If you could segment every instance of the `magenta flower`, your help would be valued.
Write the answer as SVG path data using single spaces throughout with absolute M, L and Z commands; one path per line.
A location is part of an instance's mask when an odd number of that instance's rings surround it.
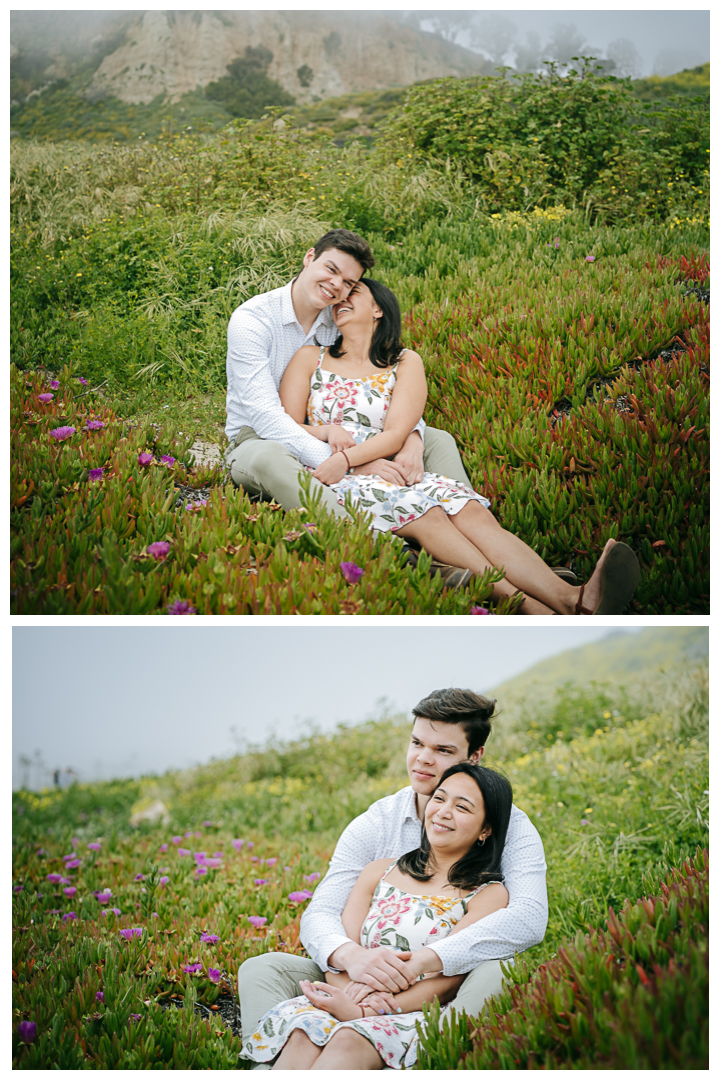
M 88 385 L 88 381 L 86 378 L 82 377 L 78 377 L 78 382 L 82 385 Z
M 67 913 L 62 916 L 62 921 L 65 922 L 78 919 L 78 914 L 72 911 Z
M 178 854 L 179 856 L 183 856 L 190 855 L 191 853 L 189 849 L 179 848 L 178 849 Z
M 208 976 L 211 981 L 216 984 L 220 982 L 221 975 L 221 971 L 218 969 L 208 968 Z
M 168 876 L 164 876 L 159 879 L 159 884 L 165 886 L 170 880 Z
M 62 875 L 53 872 L 46 875 L 47 880 L 53 883 L 60 883 L 62 880 Z
M 24 890 L 24 886 L 22 885 L 17 885 L 13 887 L 13 891 L 17 893 Z
M 312 533 L 318 531 L 318 526 L 314 523 L 304 523 L 305 528 Z
M 50 383 L 51 389 L 55 390 L 59 389 L 60 385 L 60 384 L 59 380 L 52 380 Z
M 75 858 L 66 862 L 65 867 L 66 870 L 74 869 L 80 867 L 82 864 L 82 860 Z
M 265 859 L 265 863 L 267 866 L 271 866 L 277 863 L 278 859 L 274 857 L 266 860 Z
M 250 861 L 253 863 L 259 863 L 260 861 L 259 857 L 257 856 L 252 856 Z M 252 845 L 248 844 L 248 848 Z
M 269 882 L 265 879 L 254 879 L 254 885 L 259 886 L 267 884 Z
M 208 498 L 203 500 L 198 500 L 194 502 L 188 502 L 186 505 L 186 511 L 196 511 L 200 510 L 205 507 L 208 503 Z
M 224 857 L 222 852 L 214 852 L 212 858 L 215 859 L 221 859 Z
M 310 883 L 311 883 L 320 879 L 321 875 L 319 872 L 313 872 L 308 875 L 303 875 L 304 879 Z
M 87 421 L 86 426 L 87 430 L 100 430 L 106 427 L 104 422 L 100 420 L 96 419 L 92 419 Z
M 95 482 L 103 480 L 104 470 L 103 466 L 98 468 L 89 470 L 88 478 L 90 482 Z
M 206 868 L 211 869 L 219 869 L 222 865 L 222 856 L 218 858 L 214 857 L 205 859 L 203 864 Z
M 28 1043 L 33 1043 L 37 1036 L 37 1027 L 35 1022 L 29 1021 L 22 1021 L 18 1026 L 18 1034 L 23 1042 Z
M 117 916 L 121 915 L 120 909 L 114 908 L 110 908 L 103 910 L 102 915 L 106 916 L 111 913 Z
M 298 891 L 292 892 L 287 896 L 291 903 L 301 903 L 311 898 L 313 893 L 308 890 Z
M 195 852 L 193 858 L 198 862 L 202 862 L 206 859 L 206 854 L 203 850 L 199 852 Z
M 180 836 L 174 836 L 171 841 L 174 844 L 178 845 L 182 843 L 182 837 Z
M 214 822 L 206 820 L 202 822 L 203 827 L 205 827 L 209 828 L 214 827 Z
M 585 261 L 591 262 L 595 261 L 595 256 L 593 255 L 589 255 L 585 257 Z
M 169 844 L 165 843 L 159 846 L 159 852 L 163 853 L 167 852 L 168 848 L 168 845 Z
M 102 845 L 98 842 L 92 842 L 87 845 L 89 850 L 100 851 Z
M 200 941 L 211 944 L 215 944 L 219 943 L 221 938 L 217 935 L 204 932 L 201 934 Z
M 182 970 L 187 973 L 192 974 L 196 974 L 202 971 L 202 963 L 196 963 L 194 964 L 190 964 L 183 966 Z
M 266 917 L 254 916 L 249 916 L 248 920 L 255 929 L 259 929 L 265 926 L 268 921 Z
M 242 848 L 245 842 L 244 839 L 234 839 L 231 841 L 238 853 Z
M 148 466 L 152 462 L 153 458 L 152 454 L 145 452 L 138 454 L 138 462 L 142 467 Z
M 252 841 L 247 841 L 247 848 L 250 849 L 254 847 L 254 842 Z
M 96 992 L 95 1000 L 99 1002 L 104 1004 L 104 995 L 103 991 L 100 990 Z
M 139 874 L 136 874 L 134 880 L 136 881 L 140 881 L 145 880 L 145 875 L 141 873 L 137 873 Z
M 204 865 L 196 865 L 195 875 L 196 877 L 208 874 L 208 868 Z
M 189 830 L 191 831 L 187 831 L 183 834 L 185 838 L 189 838 L 193 836 L 193 831 Z
M 284 866 L 284 871 L 291 871 L 292 868 L 289 866 Z
M 586 825 L 590 823 L 588 819 L 583 818 L 582 820 L 581 818 L 581 825 Z
M 139 927 L 135 928 L 121 929 L 118 934 L 126 940 L 130 940 L 136 937 L 142 937 L 142 928 Z
M 168 614 L 179 615 L 186 615 L 197 614 L 197 610 L 188 601 L 180 600 L 176 600 L 167 606 L 167 610 Z
M 471 608 L 469 613 L 472 615 L 489 615 L 489 610 L 482 607 L 475 606 Z
M 136 1023 L 141 1020 L 141 1015 L 137 1014 L 131 1013 L 128 1019 L 128 1023 Z
M 170 548 L 170 543 L 166 541 L 160 541 L 149 544 L 147 551 L 152 556 L 157 560 L 164 560 L 168 555 Z
M 51 393 L 46 393 L 38 395 L 38 401 L 44 403 L 48 403 L 54 399 L 54 395 Z
M 106 888 L 93 893 L 93 894 L 100 904 L 109 903 L 112 897 L 112 891 L 108 888 Z
M 352 562 L 341 562 L 340 569 L 347 582 L 350 584 L 358 583 L 364 572 L 363 568 Z
M 161 463 L 166 464 L 170 466 L 174 465 L 176 459 L 169 455 L 163 455 L 161 458 Z
M 58 441 L 64 440 L 76 433 L 76 428 L 71 426 L 63 426 L 58 428 L 57 428 L 50 431 L 50 436 Z
M 70 886 L 63 889 L 64 894 L 70 898 L 73 898 L 77 892 L 77 888 L 74 886 Z
M 79 838 L 75 837 L 73 837 L 71 842 L 72 844 L 73 850 L 75 850 L 77 846 L 80 842 Z

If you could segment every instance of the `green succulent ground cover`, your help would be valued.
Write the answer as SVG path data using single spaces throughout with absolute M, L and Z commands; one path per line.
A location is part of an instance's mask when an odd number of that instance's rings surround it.
M 357 142 L 341 147 L 273 119 L 231 125 L 215 137 L 188 132 L 133 147 L 15 143 L 12 180 L 13 611 L 24 613 L 161 612 L 178 599 L 201 613 L 467 613 L 472 606 L 487 606 L 488 582 L 449 596 L 432 583 L 424 563 L 416 574 L 401 565 L 398 541 L 365 537 L 362 523 L 339 526 L 312 506 L 303 519 L 318 531 L 302 530 L 300 516 L 250 504 L 225 484 L 221 469 L 193 471 L 189 450 L 194 436 L 222 444 L 226 320 L 243 299 L 289 280 L 307 248 L 326 228 L 343 224 L 368 235 L 378 260 L 376 275 L 397 291 L 405 316 L 406 338 L 425 358 L 429 383 L 428 422 L 454 432 L 473 483 L 490 497 L 499 519 L 552 562 L 573 563 L 587 576 L 609 535 L 633 544 L 644 572 L 632 613 L 695 614 L 708 611 L 708 305 L 688 288 L 708 289 L 706 115 L 702 103 L 685 102 L 648 116 L 654 135 L 645 143 L 632 135 L 637 123 L 622 85 L 587 74 L 578 83 L 526 81 L 512 92 L 522 95 L 523 128 L 497 79 L 487 91 L 500 96 L 492 137 L 505 140 L 481 155 L 471 132 L 480 92 L 475 81 L 420 86 L 387 135 L 371 152 Z M 564 170 L 563 143 L 538 148 L 528 126 L 534 92 L 548 133 L 555 116 L 564 116 L 575 161 L 587 141 L 588 116 L 602 111 L 610 94 L 618 123 L 601 127 L 602 182 Z M 540 171 L 532 192 L 512 174 L 523 138 Z M 177 484 L 210 491 L 208 506 L 176 511 L 172 494 Z M 613 135 L 645 146 L 631 178 Z M 428 133 L 441 130 L 442 108 L 458 127 L 447 146 L 427 146 Z M 366 569 L 361 585 L 349 591 L 337 568 L 349 559 Z M 163 564 L 144 557 L 153 541 L 171 544 Z M 38 402 L 54 377 L 61 384 L 51 402 Z M 59 443 L 48 433 L 63 425 L 77 431 Z M 418 125 L 422 110 L 437 121 L 433 129 Z M 175 471 L 158 465 L 163 454 L 177 459 Z M 143 452 L 157 455 L 152 466 L 137 465 Z M 106 428 L 88 433 L 87 420 L 101 420 Z M 103 480 L 89 483 L 89 470 L 101 468 Z M 93 392 L 77 398 L 82 377 Z M 57 537 L 73 533 L 73 550 Z
M 306 900 L 297 897 L 324 872 L 335 840 L 347 822 L 374 800 L 405 786 L 406 718 L 384 718 L 248 753 L 184 773 L 37 792 L 19 791 L 13 795 L 13 1058 L 17 1068 L 235 1068 L 239 1045 L 211 1009 L 229 993 L 221 972 L 232 982 L 243 959 L 272 948 L 299 951 L 299 918 Z M 496 998 L 481 1021 L 438 1041 L 431 1024 L 422 1062 L 426 1067 L 515 1068 L 546 1062 L 548 1067 L 702 1067 L 706 1026 L 703 860 L 695 861 L 699 876 L 681 868 L 708 844 L 707 667 L 687 666 L 601 684 L 566 685 L 539 698 L 507 702 L 488 746 L 488 763 L 505 771 L 513 785 L 515 802 L 530 815 L 544 839 L 551 916 L 545 940 L 515 963 L 508 990 Z M 171 825 L 129 827 L 131 810 L 160 797 L 170 809 Z M 691 1025 L 676 1046 L 685 1057 L 678 1063 L 671 1036 L 684 1017 Z M 692 880 L 688 886 L 662 885 L 673 867 Z M 196 850 L 221 862 L 197 874 Z M 35 1041 L 23 1043 L 19 1024 L 36 1024 Z M 174 994 L 184 1009 L 161 1011 Z M 193 1016 L 195 1002 L 204 1003 L 206 1020 Z M 94 894 L 110 889 L 112 897 L 101 904 Z M 353 782 L 347 783 L 347 760 L 353 760 Z M 48 880 L 48 873 L 67 878 L 71 883 Z M 121 929 L 141 931 L 126 941 Z

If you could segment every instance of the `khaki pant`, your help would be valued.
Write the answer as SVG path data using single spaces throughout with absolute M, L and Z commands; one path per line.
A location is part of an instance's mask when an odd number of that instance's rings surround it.
M 225 460 L 231 471 L 233 481 L 250 494 L 277 501 L 286 511 L 301 506 L 298 476 L 307 475 L 305 468 L 282 443 L 261 439 L 249 426 L 244 426 L 225 455 Z M 424 465 L 426 471 L 445 476 L 472 487 L 463 466 L 454 438 L 447 431 L 426 427 Z M 348 516 L 330 488 L 311 479 L 312 490 L 319 490 L 322 502 L 329 511 L 340 517 Z
M 263 1015 L 277 1004 L 301 994 L 300 980 L 325 981 L 325 975 L 312 960 L 291 954 L 271 952 L 250 958 L 241 965 L 238 975 L 238 982 L 243 1040 L 247 1039 L 255 1029 Z M 503 978 L 499 960 L 490 960 L 480 964 L 467 975 L 453 1003 L 453 1009 L 474 1016 L 479 1015 L 487 998 L 501 991 Z M 254 1068 L 270 1068 L 265 1063 Z

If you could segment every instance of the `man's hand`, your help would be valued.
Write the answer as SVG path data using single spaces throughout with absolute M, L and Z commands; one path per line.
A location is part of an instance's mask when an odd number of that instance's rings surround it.
M 382 458 L 354 467 L 354 473 L 361 475 L 376 475 L 390 483 L 401 487 L 406 486 L 405 475 L 397 465 L 395 461 Z
M 375 991 L 395 993 L 407 989 L 416 976 L 407 973 L 407 963 L 413 955 L 410 951 L 396 954 L 386 947 L 366 949 L 357 946 L 357 953 L 354 949 L 344 960 L 344 967 L 351 979 L 357 983 L 363 983 Z
M 327 430 L 327 441 L 333 453 L 337 453 L 341 450 L 345 450 L 356 445 L 353 437 L 349 431 L 339 424 L 329 424 L 325 426 Z
M 422 974 L 429 975 L 435 975 L 443 973 L 443 964 L 438 955 L 434 950 L 428 947 L 424 947 L 410 954 L 410 958 L 408 962 L 403 969 L 412 983 Z
M 312 472 L 312 476 L 322 484 L 329 485 L 336 483 L 346 474 L 348 467 L 346 457 L 341 453 L 335 453 L 323 462 Z
M 424 474 L 423 458 L 424 454 L 424 445 L 421 437 L 418 432 L 414 431 L 409 435 L 400 451 L 395 455 L 394 464 L 403 475 L 405 485 L 410 486 L 422 481 Z

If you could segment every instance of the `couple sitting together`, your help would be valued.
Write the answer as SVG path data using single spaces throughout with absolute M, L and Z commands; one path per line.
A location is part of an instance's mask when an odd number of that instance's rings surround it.
M 428 393 L 421 356 L 403 346 L 400 308 L 394 294 L 379 282 L 363 276 L 375 263 L 366 240 L 341 228 L 326 234 L 304 255 L 302 271 L 286 286 L 251 298 L 233 312 L 228 330 L 226 460 L 235 483 L 253 495 L 275 499 L 287 510 L 301 506 L 298 478 L 308 470 L 326 508 L 342 517 L 347 499 L 371 514 L 373 529 L 392 532 L 428 552 L 448 584 L 463 585 L 489 568 L 504 568 L 505 578 L 493 585 L 493 601 L 521 594 L 520 615 L 622 614 L 640 580 L 636 554 L 626 545 L 609 539 L 588 582 L 580 586 L 570 569 L 550 567 L 520 539 L 502 528 L 489 510 L 490 502 L 472 489 L 451 434 L 425 426 L 422 416 Z
M 260 1068 L 350 1070 L 413 1067 L 417 1057 L 417 1021 L 423 1022 L 422 1006 L 439 1000 L 444 1018 L 452 1009 L 477 1017 L 486 999 L 502 989 L 501 961 L 542 941 L 547 923 L 546 867 L 541 839 L 525 813 L 513 805 L 511 784 L 498 773 L 480 766 L 496 702 L 468 690 L 448 689 L 433 692 L 418 704 L 406 762 L 411 786 L 378 801 L 346 827 L 301 922 L 301 941 L 310 958 L 272 952 L 247 959 L 239 971 L 243 1048 L 241 1056 Z

